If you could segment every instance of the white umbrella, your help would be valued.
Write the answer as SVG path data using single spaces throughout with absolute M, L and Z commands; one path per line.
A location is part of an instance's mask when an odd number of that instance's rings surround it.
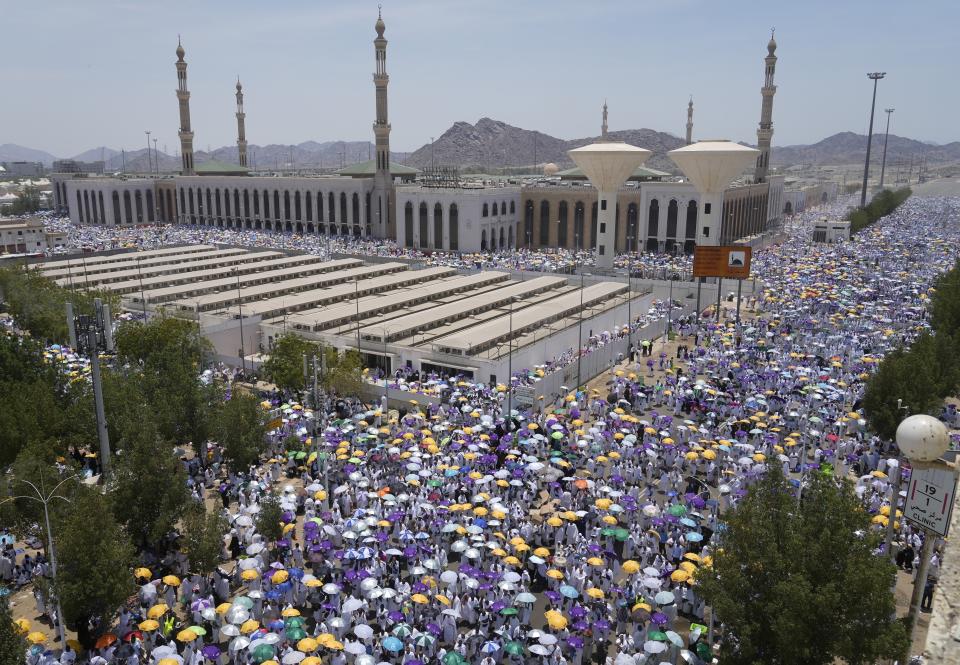
M 246 553 L 251 556 L 254 556 L 264 550 L 264 545 L 261 543 L 253 543 L 246 548 Z
M 440 577 L 440 581 L 446 584 L 452 584 L 456 582 L 458 578 L 458 575 L 456 571 L 448 570 L 441 573 Z
M 353 630 L 354 634 L 358 637 L 362 639 L 370 639 L 373 635 L 373 630 L 371 626 L 365 624 L 361 624 L 356 626 Z
M 351 642 L 349 641 L 344 644 L 344 651 L 351 654 L 357 655 L 365 653 L 366 649 L 362 643 L 358 642 Z
M 240 631 L 238 626 L 231 624 L 225 624 L 220 630 L 220 634 L 230 637 L 235 637 L 240 635 Z
M 558 641 L 557 637 L 553 635 L 548 633 L 543 633 L 538 639 L 539 643 L 547 646 L 551 646 L 557 643 Z
M 334 595 L 340 593 L 340 587 L 333 583 L 327 583 L 322 586 L 322 591 L 329 595 Z
M 344 614 L 349 614 L 359 610 L 365 606 L 365 601 L 352 597 L 345 601 L 343 605 L 342 610 Z
M 248 637 L 242 636 L 238 636 L 231 641 L 229 646 L 229 650 L 235 652 L 245 648 L 250 645 L 250 641 Z
M 259 568 L 260 564 L 259 560 L 252 558 L 245 559 L 241 559 L 238 564 L 239 568 L 242 570 L 255 569 Z
M 550 654 L 551 650 L 544 646 L 540 644 L 536 644 L 531 646 L 529 650 L 532 653 L 545 656 Z
M 241 624 L 250 618 L 249 610 L 241 606 L 233 606 L 227 611 L 226 619 L 229 623 L 236 624 Z
M 284 655 L 281 661 L 283 665 L 295 665 L 300 662 L 306 658 L 306 654 L 302 652 L 298 651 L 294 651 Z
M 645 642 L 643 647 L 645 652 L 652 654 L 657 654 L 667 650 L 666 644 L 662 642 L 650 640 L 650 641 Z

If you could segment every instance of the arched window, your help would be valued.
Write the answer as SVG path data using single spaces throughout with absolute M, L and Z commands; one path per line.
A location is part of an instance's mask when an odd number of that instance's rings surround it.
M 99 205 L 99 222 L 106 224 L 106 221 L 103 196 L 102 190 L 98 192 L 97 197 Z
M 696 235 L 697 217 L 697 202 L 694 200 L 690 200 L 687 205 L 685 229 L 685 237 L 689 239 L 695 239 Z
M 501 215 L 506 215 L 507 213 L 507 206 L 505 201 L 502 201 L 500 207 Z
M 273 195 L 272 213 L 273 212 L 272 218 L 279 221 L 281 213 L 280 194 L 278 190 L 274 190 Z
M 284 192 L 283 199 L 284 206 L 283 209 L 283 219 L 289 221 L 291 218 L 290 192 L 285 190 Z
M 318 192 L 316 196 L 317 218 L 319 222 L 324 222 L 324 196 L 322 192 Z
M 231 217 L 231 202 L 230 191 L 229 189 L 225 189 L 223 194 L 225 211 L 225 215 L 227 218 Z M 236 209 L 236 207 L 233 208 Z
M 193 188 L 189 188 L 187 197 L 189 204 L 189 211 L 192 217 L 195 213 L 195 199 L 194 192 Z M 197 196 L 199 196 L 199 188 L 198 190 Z
M 346 224 L 348 223 L 347 202 L 347 197 L 345 192 L 340 192 L 340 204 L 339 219 L 341 227 L 346 228 Z M 344 231 L 345 235 L 348 231 Z
M 354 192 L 352 196 L 352 221 L 355 226 L 359 226 L 361 224 L 360 203 L 359 193 Z
M 492 205 L 492 215 L 496 217 L 497 215 L 498 217 L 498 205 L 495 201 Z
M 211 190 L 210 188 L 206 188 L 205 193 L 205 209 L 207 216 L 213 216 L 213 210 Z
M 404 214 L 404 245 L 409 248 L 413 248 L 414 231 L 413 208 L 412 202 L 408 201 L 405 205 Z
M 118 226 L 122 224 L 121 218 L 120 201 L 118 191 L 113 191 L 111 199 L 114 224 Z M 181 196 L 181 202 L 183 199 L 184 192 L 181 188 L 180 192 Z
M 243 211 L 242 216 L 249 218 L 250 216 L 250 202 L 249 191 L 245 189 L 243 193 Z M 238 205 L 238 216 L 239 214 L 239 202 Z
M 336 198 L 334 193 L 330 192 L 328 195 L 328 204 L 329 220 L 332 224 L 336 222 Z
M 419 208 L 419 241 L 418 245 L 421 249 L 429 247 L 428 228 L 428 210 L 426 202 L 421 202 Z
M 542 247 L 549 246 L 550 242 L 550 234 L 549 230 L 550 224 L 550 206 L 548 200 L 542 200 L 540 205 L 539 238 L 539 245 Z
M 647 236 L 653 238 L 657 238 L 659 231 L 659 201 L 653 198 L 650 202 L 648 212 L 648 229 Z
M 146 207 L 147 217 L 148 221 L 153 222 L 155 221 L 155 210 L 153 192 L 147 189 L 146 196 Z
M 510 214 L 515 214 L 515 201 L 511 200 L 510 205 Z
M 791 201 L 787 201 L 785 204 L 784 209 L 784 214 L 788 214 L 788 215 L 792 214 L 793 210 Z
M 433 247 L 438 250 L 443 249 L 443 207 L 438 201 L 434 207 L 434 230 Z
M 566 201 L 560 201 L 558 209 L 558 221 L 557 244 L 558 248 L 566 248 L 568 244 L 568 205 Z
M 585 229 L 585 207 L 583 201 L 576 201 L 574 209 L 574 237 L 576 248 L 579 249 L 583 247 L 585 243 L 584 233 Z
M 506 245 L 505 242 L 505 229 L 501 226 L 499 233 L 499 245 L 500 249 L 504 249 Z
M 133 223 L 134 219 L 130 193 L 129 191 L 124 191 L 124 207 L 125 219 L 126 223 Z
M 458 251 L 459 247 L 458 240 L 459 233 L 458 224 L 458 204 L 452 203 L 449 210 L 449 249 L 452 251 Z
M 638 252 L 638 237 L 639 233 L 638 222 L 638 207 L 636 203 L 629 203 L 627 210 L 627 246 L 629 252 Z
M 481 251 L 485 251 L 487 248 L 487 236 L 486 229 L 481 230 Z
M 482 205 L 482 209 L 481 216 L 484 217 L 488 217 L 489 213 L 488 203 L 483 203 Z
M 216 217 L 221 217 L 222 215 L 221 203 L 220 190 L 215 188 L 214 196 L 216 215 Z
M 515 240 L 514 235 L 514 226 L 515 225 L 511 224 L 508 229 L 508 247 L 512 249 L 515 247 L 514 240 Z
M 302 215 L 301 196 L 299 191 L 294 192 L 294 204 L 295 220 L 302 220 Z
M 371 203 L 372 199 L 371 192 L 367 191 L 365 197 L 365 224 L 370 227 L 372 223 L 372 212 Z M 369 227 L 367 232 L 369 233 Z
M 596 249 L 598 225 L 598 202 L 594 201 L 592 205 L 591 224 L 590 250 Z
M 531 248 L 534 226 L 534 204 L 532 200 L 527 200 L 525 207 L 524 220 L 524 238 L 527 248 Z
M 83 195 L 83 206 L 80 213 L 81 222 L 85 221 L 88 223 L 92 222 L 90 215 L 89 194 L 87 190 L 84 190 Z M 79 203 L 79 191 L 78 193 L 78 205 Z

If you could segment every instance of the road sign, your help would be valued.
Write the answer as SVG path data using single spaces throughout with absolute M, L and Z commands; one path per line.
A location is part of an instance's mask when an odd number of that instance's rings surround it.
M 935 464 L 930 466 L 914 467 L 907 493 L 905 516 L 914 523 L 941 536 L 946 537 L 949 527 L 957 489 L 957 475 L 954 469 L 941 464 Z
M 751 246 L 706 246 L 696 245 L 694 253 L 693 272 L 695 277 L 713 277 L 743 279 L 748 278 L 750 274 L 750 265 L 752 250 Z
M 534 405 L 534 388 L 530 386 L 518 386 L 513 389 L 514 402 L 518 405 L 526 406 L 529 407 Z

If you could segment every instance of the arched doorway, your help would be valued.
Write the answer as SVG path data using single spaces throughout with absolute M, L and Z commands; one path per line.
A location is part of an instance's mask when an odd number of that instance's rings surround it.
M 404 214 L 404 245 L 409 248 L 413 248 L 414 232 L 413 207 L 413 203 L 408 201 L 405 205 Z

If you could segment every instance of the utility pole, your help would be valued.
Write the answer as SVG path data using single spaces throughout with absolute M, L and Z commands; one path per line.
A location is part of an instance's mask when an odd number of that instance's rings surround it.
M 147 148 L 148 168 L 147 170 L 148 174 L 152 173 L 151 151 L 150 148 L 150 136 L 151 132 L 148 130 L 144 130 L 147 138 Z
M 113 354 L 114 348 L 112 332 L 112 319 L 109 305 L 105 305 L 99 298 L 94 300 L 94 316 L 81 315 L 73 319 L 68 318 L 68 327 L 74 330 L 80 354 L 86 354 L 90 359 L 100 453 L 101 473 L 100 480 L 101 484 L 107 484 L 110 472 L 110 448 L 103 399 L 99 355 L 101 351 Z M 72 315 L 72 306 L 67 312 Z
M 866 206 L 866 201 L 868 180 L 872 139 L 877 83 L 881 79 L 885 77 L 885 72 L 875 72 L 867 74 L 868 78 L 874 81 L 868 136 L 864 172 L 862 187 L 860 207 L 862 208 Z
M 895 108 L 887 108 L 883 110 L 887 115 L 884 145 L 881 169 L 880 184 L 880 188 L 883 190 L 885 173 L 885 167 L 889 134 L 890 117 Z

